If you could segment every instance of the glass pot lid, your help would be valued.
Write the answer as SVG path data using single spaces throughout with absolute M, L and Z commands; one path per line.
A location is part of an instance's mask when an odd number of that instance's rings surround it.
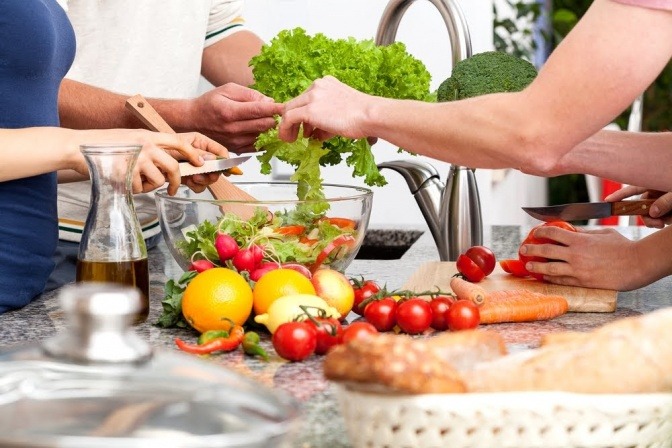
M 129 328 L 140 305 L 138 290 L 116 285 L 85 283 L 64 287 L 60 299 L 68 320 L 67 330 L 44 343 L 21 347 L 0 353 L 0 446 L 7 447 L 154 447 L 256 447 L 279 446 L 288 441 L 296 428 L 299 414 L 298 404 L 287 396 L 210 362 L 171 350 L 153 350 Z

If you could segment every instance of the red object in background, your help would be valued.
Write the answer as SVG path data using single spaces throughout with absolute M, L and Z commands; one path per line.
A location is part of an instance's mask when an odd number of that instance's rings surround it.
M 603 179 L 602 182 L 602 199 L 603 199 L 610 194 L 618 190 L 622 187 L 622 184 L 611 180 Z M 619 221 L 619 216 L 611 216 L 604 218 L 600 218 L 598 222 L 601 225 L 618 225 Z M 644 225 L 642 218 L 638 216 L 636 219 L 636 225 Z

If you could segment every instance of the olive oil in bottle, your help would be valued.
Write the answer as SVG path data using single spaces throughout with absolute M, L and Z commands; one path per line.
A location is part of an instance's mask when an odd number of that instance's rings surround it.
M 135 144 L 120 144 L 116 145 L 82 145 L 80 149 L 88 166 L 92 183 L 90 207 L 83 230 L 78 253 L 77 282 L 105 282 L 137 287 L 141 293 L 143 306 L 136 319 L 136 324 L 145 321 L 149 313 L 149 278 L 147 252 L 140 225 L 136 215 L 132 195 L 132 171 L 142 147 Z
M 114 283 L 136 287 L 140 290 L 141 294 L 142 308 L 138 313 L 136 319 L 136 323 L 140 323 L 145 321 L 149 312 L 149 282 L 148 261 L 146 257 L 141 259 L 126 261 L 96 261 L 78 260 L 76 274 L 77 283 L 86 281 Z

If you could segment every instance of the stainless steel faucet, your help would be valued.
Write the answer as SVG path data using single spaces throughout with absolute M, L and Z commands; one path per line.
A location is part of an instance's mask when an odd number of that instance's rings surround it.
M 445 184 L 441 182 L 438 171 L 430 164 L 416 160 L 408 159 L 378 164 L 379 169 L 387 168 L 397 171 L 403 175 L 423 214 L 436 243 L 441 261 L 453 261 L 471 246 L 482 244 L 483 237 L 482 220 L 479 194 L 473 169 L 452 165 Z M 428 0 L 439 10 L 449 33 L 453 64 L 471 56 L 471 39 L 464 15 L 456 0 Z M 390 0 L 379 23 L 376 39 L 377 45 L 388 45 L 394 42 L 401 19 L 411 4 L 419 0 Z

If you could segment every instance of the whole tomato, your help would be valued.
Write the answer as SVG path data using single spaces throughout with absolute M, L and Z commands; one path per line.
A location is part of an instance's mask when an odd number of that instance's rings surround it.
M 427 301 L 417 298 L 412 298 L 398 304 L 396 316 L 397 324 L 404 333 L 411 334 L 418 334 L 427 330 L 430 326 L 432 322 L 432 311 L 430 305 Z
M 372 296 L 376 294 L 380 291 L 380 287 L 374 281 L 370 280 L 351 278 L 350 281 L 352 283 L 354 291 L 354 301 L 352 311 L 361 316 L 364 316 L 364 310 L 360 306 L 361 303 Z
M 396 324 L 396 319 L 397 303 L 393 298 L 387 297 L 380 300 L 374 300 L 365 307 L 364 314 L 364 318 L 375 327 L 378 331 L 382 332 L 391 331 Z
M 370 337 L 378 333 L 375 327 L 371 324 L 367 322 L 354 322 L 350 324 L 343 329 L 343 335 L 342 339 L 343 343 L 346 343 L 356 339 L 362 339 Z
M 317 332 L 315 326 L 304 322 L 293 322 L 282 323 L 273 334 L 272 339 L 273 347 L 281 358 L 291 361 L 301 361 L 307 358 L 313 354 L 317 345 Z
M 471 300 L 458 300 L 451 305 L 446 314 L 447 314 L 446 318 L 449 330 L 454 331 L 476 328 L 480 322 L 480 314 L 477 306 Z
M 319 355 L 325 354 L 332 347 L 341 343 L 343 334 L 343 329 L 340 322 L 334 318 L 315 317 L 305 322 L 314 325 L 316 329 L 316 344 L 315 353 Z
M 448 329 L 447 312 L 450 307 L 454 302 L 452 298 L 441 296 L 439 296 L 432 299 L 429 303 L 432 313 L 431 329 L 432 328 L 438 331 L 443 331 Z
M 550 226 L 558 227 L 570 231 L 576 232 L 576 228 L 572 224 L 562 221 L 554 221 L 552 222 L 547 222 L 536 226 L 532 228 L 522 243 L 521 246 L 528 244 L 560 244 L 552 240 L 545 238 L 538 238 L 534 236 L 535 231 L 541 227 Z M 523 255 L 519 251 L 519 260 L 522 262 L 523 266 L 530 261 L 546 261 L 546 259 L 541 257 Z M 532 277 L 543 281 L 543 274 L 529 273 Z

